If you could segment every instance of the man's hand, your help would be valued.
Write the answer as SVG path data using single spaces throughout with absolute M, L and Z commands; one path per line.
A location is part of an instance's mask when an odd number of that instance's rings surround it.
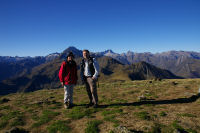
M 95 81 L 96 81 L 96 78 L 94 77 L 91 78 Z

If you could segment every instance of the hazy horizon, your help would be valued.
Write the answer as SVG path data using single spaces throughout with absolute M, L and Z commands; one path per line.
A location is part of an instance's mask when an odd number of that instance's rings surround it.
M 109 50 L 112 50 L 112 51 L 113 52 L 117 54 L 122 54 L 130 52 L 139 53 L 148 53 L 155 54 L 159 54 L 167 52 L 175 51 L 180 52 L 195 52 L 200 53 L 200 52 L 195 51 L 191 51 L 177 50 L 173 50 L 158 52 L 154 52 L 156 53 L 146 51 L 142 52 L 133 51 L 129 50 L 125 52 L 121 53 L 116 52 L 114 51 L 111 49 L 106 49 L 102 51 L 91 51 L 89 48 L 88 50 L 93 53 L 102 52 Z M 15 55 L 17 56 L 4 55 L 0 55 L 1 56 L 7 57 L 5 56 L 10 57 L 34 57 L 45 56 L 49 56 L 47 55 L 58 53 L 59 54 L 63 52 L 64 50 L 70 47 L 74 47 L 79 50 L 83 50 L 84 49 L 80 49 L 74 46 L 70 46 L 64 49 L 63 50 L 63 51 L 59 52 L 55 52 L 49 53 L 46 55 L 39 55 L 31 56 L 29 55 L 25 56 L 21 56 Z M 86 47 L 85 49 L 87 49 Z

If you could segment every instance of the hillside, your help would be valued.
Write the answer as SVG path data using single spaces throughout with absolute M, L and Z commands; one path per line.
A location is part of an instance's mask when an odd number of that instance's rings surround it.
M 132 80 L 137 80 L 150 79 L 154 79 L 158 78 L 163 79 L 177 79 L 182 77 L 179 77 L 170 72 L 170 71 L 158 68 L 152 65 L 145 62 L 140 62 L 138 63 L 132 64 L 131 67 L 133 71 L 130 75 L 129 75 Z
M 44 63 L 50 62 L 52 61 L 60 55 L 58 53 L 54 53 L 43 57 L 44 56 L 28 57 L 14 57 L 4 56 L 0 56 L 0 81 L 10 78 L 12 78 L 19 75 L 27 73 L 25 74 L 27 74 L 35 67 L 40 65 Z
M 122 64 L 129 65 L 143 61 L 155 66 L 159 68 L 165 69 L 170 71 L 176 75 L 185 78 L 199 78 L 200 76 L 199 69 L 200 71 L 200 53 L 196 52 L 186 51 L 171 51 L 153 54 L 149 52 L 139 53 L 129 51 L 126 53 L 119 54 L 114 52 L 111 50 L 106 50 L 102 52 L 91 52 L 92 56 L 100 58 L 103 57 L 110 57 L 116 60 Z M 68 52 L 71 51 L 75 54 L 76 58 L 78 58 L 82 57 L 82 50 L 80 50 L 72 46 L 70 46 L 61 53 L 56 53 L 50 54 L 46 56 L 26 57 L 16 57 L 4 56 L 0 56 L 0 81 L 3 80 L 17 76 L 26 74 L 30 74 L 33 68 L 42 64 L 47 63 L 52 61 L 58 57 L 59 59 L 56 60 L 64 60 L 66 57 Z
M 170 51 L 166 52 L 158 53 L 153 54 L 149 52 L 139 53 L 129 51 L 126 53 L 119 54 L 114 52 L 110 50 L 108 50 L 104 52 L 95 53 L 98 55 L 111 57 L 119 61 L 124 64 L 131 64 L 143 61 L 153 65 L 160 68 L 168 70 L 174 73 L 175 75 L 186 78 L 199 78 L 200 76 L 199 71 L 198 71 L 200 68 L 200 53 L 196 52 L 188 51 Z
M 200 64 L 200 60 L 196 59 L 189 59 L 182 61 L 178 66 L 174 68 L 174 71 L 176 71 L 177 75 L 182 75 L 184 77 L 189 77 L 193 78 L 200 77 L 200 66 L 199 68 Z
M 58 74 L 60 66 L 63 60 L 62 58 L 59 58 L 47 63 L 34 67 L 30 73 L 28 74 L 25 73 L 24 75 L 17 76 L 8 80 L 4 80 L 0 85 L 0 95 L 3 95 L 11 93 L 20 92 L 28 92 L 42 89 L 47 88 L 51 89 L 52 88 L 58 88 L 60 87 L 60 83 L 58 78 Z M 103 56 L 98 58 L 97 59 L 99 63 L 100 67 L 100 75 L 99 82 L 111 81 L 118 80 L 125 80 L 129 81 L 134 80 L 141 80 L 158 78 L 165 79 L 176 78 L 180 78 L 168 71 L 157 68 L 156 67 L 144 62 L 133 64 L 132 66 L 126 65 L 124 65 L 118 61 L 112 58 Z M 76 60 L 78 67 L 78 69 L 82 58 L 78 57 L 74 60 Z M 78 84 L 80 84 L 81 83 L 80 78 L 80 69 L 79 69 L 78 70 Z M 63 54 L 61 55 L 65 55 L 67 54 Z
M 0 97 L 0 132 L 15 130 L 28 131 L 35 133 L 39 132 L 42 133 L 54 133 L 58 131 L 68 133 L 68 132 L 77 133 L 91 132 L 110 133 L 116 133 L 123 130 L 140 133 L 158 132 L 167 133 L 177 132 L 192 133 L 200 132 L 200 114 L 199 110 L 200 102 L 200 95 L 197 95 L 200 83 L 200 79 L 166 79 L 159 81 L 152 80 L 130 81 L 120 81 L 101 83 L 98 88 L 99 101 L 100 107 L 95 109 L 93 108 L 85 108 L 85 105 L 89 102 L 84 86 L 76 86 L 74 90 L 74 100 L 75 106 L 71 109 L 68 110 L 63 108 L 63 88 L 50 90 L 46 89 L 33 92 L 11 94 Z

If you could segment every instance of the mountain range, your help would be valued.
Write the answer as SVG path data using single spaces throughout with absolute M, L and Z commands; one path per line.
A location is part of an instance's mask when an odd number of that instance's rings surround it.
M 114 80 L 139 80 L 161 78 L 159 79 L 170 78 L 200 78 L 200 53 L 195 52 L 179 51 L 172 51 L 154 54 L 150 53 L 135 53 L 130 51 L 126 53 L 119 54 L 115 53 L 111 50 L 107 50 L 103 52 L 91 53 L 92 56 L 96 57 L 100 65 L 100 82 L 106 82 Z M 77 65 L 78 63 L 78 69 L 82 58 L 82 51 L 74 47 L 69 47 L 61 53 L 50 54 L 50 55 L 43 57 L 0 57 L 0 73 L 2 81 L 0 84 L 0 95 L 21 91 L 26 92 L 33 91 L 45 88 L 56 88 L 60 87 L 58 76 L 58 72 L 61 64 L 66 58 L 67 53 L 71 51 L 75 54 Z M 6 76 L 6 71 L 9 72 Z M 79 79 L 78 83 L 81 83 Z
M 156 66 L 160 68 L 170 70 L 170 71 L 178 76 L 180 76 L 186 78 L 199 78 L 200 76 L 200 53 L 196 52 L 184 51 L 171 51 L 153 54 L 149 52 L 141 53 L 136 53 L 129 51 L 127 53 L 123 53 L 121 54 L 115 53 L 111 50 L 106 50 L 108 51 L 96 53 L 96 55 L 101 56 L 106 56 L 111 57 L 119 61 L 124 64 L 131 64 L 143 61 Z
M 59 53 L 53 53 L 46 56 L 27 57 L 21 57 L 15 56 L 17 57 L 5 56 L 0 56 L 0 81 L 3 80 L 7 79 L 14 76 L 17 76 L 23 73 L 29 73 L 32 69 L 34 67 L 44 63 L 50 62 L 60 55 Z

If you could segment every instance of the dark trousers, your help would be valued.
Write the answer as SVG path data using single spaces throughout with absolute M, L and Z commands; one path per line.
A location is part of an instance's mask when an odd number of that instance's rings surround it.
M 98 97 L 97 92 L 96 81 L 94 80 L 90 77 L 88 77 L 85 83 L 86 87 L 86 88 L 90 102 L 91 103 L 97 104 L 98 102 Z

